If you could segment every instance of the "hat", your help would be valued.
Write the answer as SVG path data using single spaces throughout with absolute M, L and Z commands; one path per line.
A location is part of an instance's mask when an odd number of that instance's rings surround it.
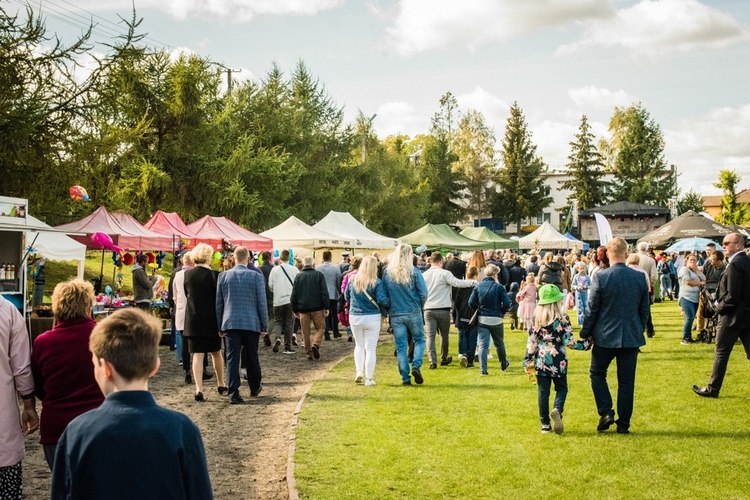
M 349 257 L 350 253 L 348 252 L 342 252 L 342 257 Z
M 539 298 L 538 305 L 543 305 L 552 303 L 560 301 L 564 296 L 563 294 L 557 286 L 552 284 L 545 284 L 539 288 L 538 294 Z

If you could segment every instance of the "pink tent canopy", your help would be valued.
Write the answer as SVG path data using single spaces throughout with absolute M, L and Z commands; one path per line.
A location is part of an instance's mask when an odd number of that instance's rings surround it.
M 213 217 L 208 215 L 188 224 L 188 228 L 194 232 L 198 237 L 200 241 L 210 240 L 215 249 L 223 238 L 234 245 L 242 245 L 253 251 L 264 251 L 273 249 L 273 240 L 254 233 L 238 225 L 224 217 Z
M 87 249 L 98 249 L 102 247 L 91 240 L 93 234 L 99 232 L 109 235 L 115 245 L 130 250 L 172 250 L 171 238 L 155 233 L 144 228 L 134 219 L 125 222 L 125 228 L 114 215 L 109 213 L 104 207 L 100 207 L 91 214 L 78 221 L 56 226 L 56 229 L 71 233 L 80 233 L 69 235 L 74 239 L 86 245 Z
M 128 214 L 120 212 L 115 212 L 111 214 L 124 230 L 141 238 L 141 245 L 137 248 L 141 249 L 164 250 L 173 250 L 175 246 L 178 242 L 172 240 L 171 236 L 168 237 L 150 230 L 141 225 L 135 218 Z
M 209 241 L 200 239 L 183 221 L 177 213 L 173 212 L 168 213 L 159 210 L 143 225 L 148 229 L 160 234 L 181 239 L 187 240 L 188 247 L 192 248 L 199 242 L 203 242 L 213 244 Z

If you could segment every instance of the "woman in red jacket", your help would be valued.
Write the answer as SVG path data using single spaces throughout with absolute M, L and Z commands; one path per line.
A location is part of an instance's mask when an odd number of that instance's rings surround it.
M 55 449 L 60 436 L 70 421 L 89 410 L 99 407 L 104 397 L 95 379 L 89 348 L 89 337 L 96 323 L 91 317 L 95 291 L 90 283 L 76 279 L 56 285 L 52 298 L 52 307 L 55 318 L 55 327 L 35 338 L 31 359 L 31 366 L 35 382 L 35 394 L 42 402 L 41 424 L 41 442 L 48 465 L 52 470 Z

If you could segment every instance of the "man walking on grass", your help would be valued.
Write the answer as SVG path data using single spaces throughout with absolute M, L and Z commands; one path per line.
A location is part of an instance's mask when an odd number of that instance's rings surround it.
M 325 327 L 325 319 L 329 314 L 331 305 L 325 279 L 322 273 L 314 269 L 314 257 L 304 257 L 303 262 L 303 268 L 294 281 L 294 285 L 291 296 L 291 307 L 295 317 L 299 317 L 307 358 L 311 360 L 320 358 L 319 351 L 324 337 Z M 311 322 L 315 328 L 315 334 L 311 343 Z
M 326 340 L 330 340 L 330 335 L 333 334 L 333 338 L 340 338 L 338 319 L 336 312 L 339 298 L 342 280 L 342 274 L 340 268 L 331 263 L 332 257 L 331 251 L 323 251 L 323 263 L 316 269 L 324 275 L 329 297 L 331 314 L 326 317 L 326 329 L 325 336 Z
M 619 434 L 628 434 L 633 406 L 636 365 L 639 348 L 645 344 L 644 332 L 649 315 L 650 303 L 648 286 L 642 272 L 626 267 L 627 243 L 621 238 L 614 238 L 606 245 L 611 266 L 595 274 L 592 279 L 588 305 L 589 311 L 579 336 L 594 342 L 590 370 L 591 384 L 600 418 L 597 430 L 601 432 L 609 429 L 615 423 Z M 607 371 L 613 359 L 617 359 L 617 376 L 618 384 L 617 407 L 618 421 L 615 417 L 612 398 L 607 381 Z

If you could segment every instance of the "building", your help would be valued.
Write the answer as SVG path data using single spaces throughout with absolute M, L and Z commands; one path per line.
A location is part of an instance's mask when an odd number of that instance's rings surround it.
M 724 195 L 717 195 L 715 196 L 703 196 L 704 211 L 709 214 L 714 220 L 721 211 L 721 201 Z M 746 203 L 750 204 L 750 189 L 745 189 L 737 193 L 737 203 Z

